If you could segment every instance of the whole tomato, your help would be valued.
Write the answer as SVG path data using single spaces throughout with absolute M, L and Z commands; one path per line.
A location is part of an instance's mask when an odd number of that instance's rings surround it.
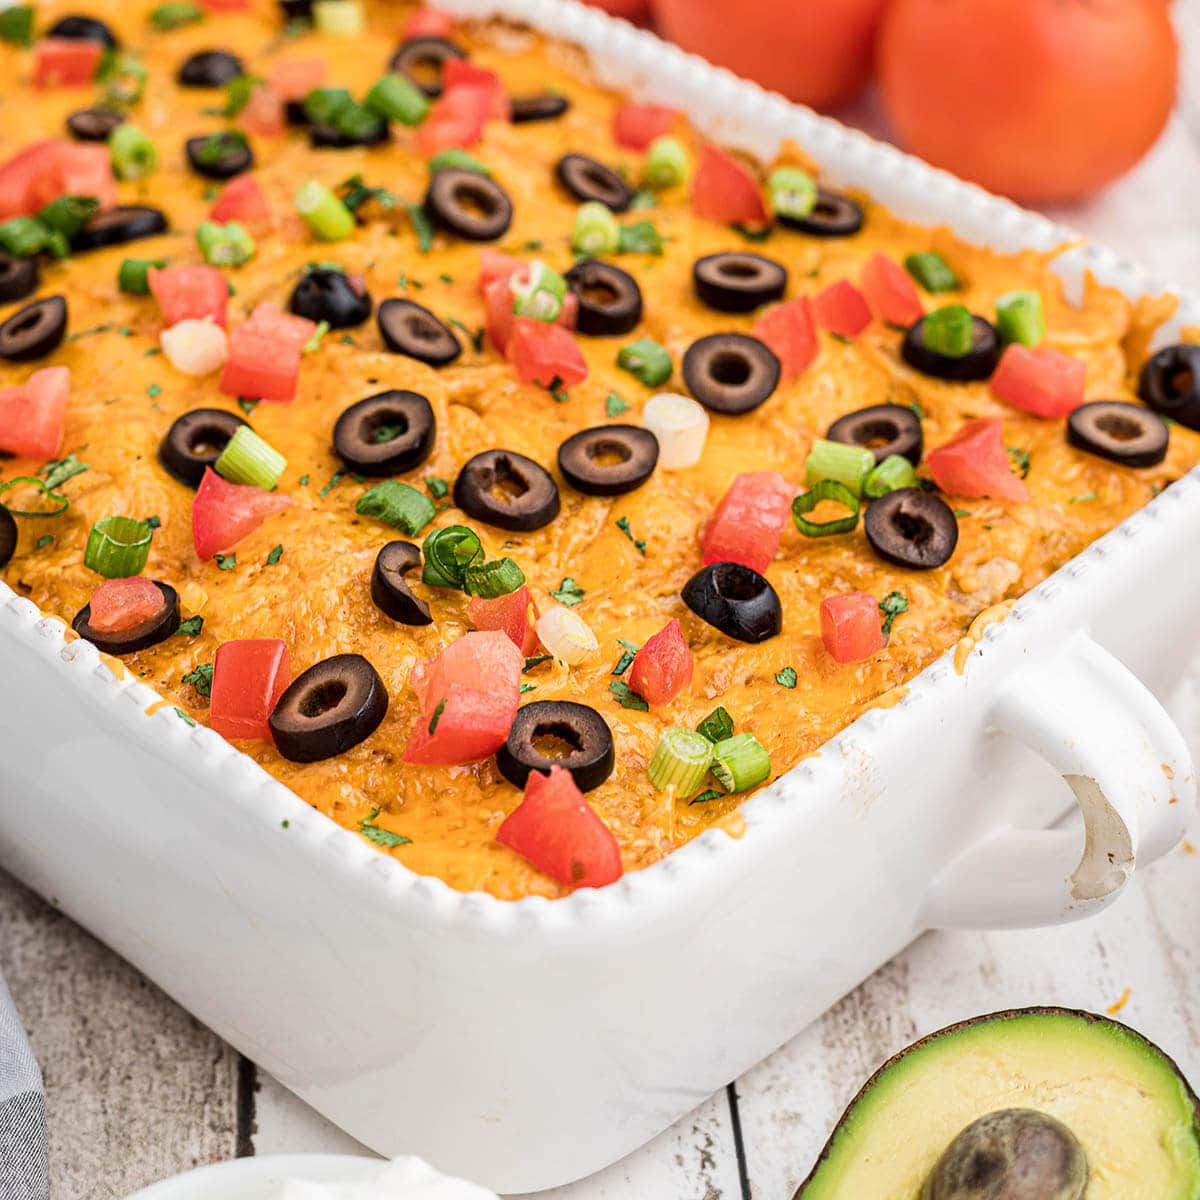
M 833 107 L 854 97 L 870 75 L 877 29 L 888 0 L 757 0 L 753 3 L 733 4 L 728 0 L 654 0 L 655 14 L 660 32 L 684 48 L 800 102 L 819 108 Z
M 1132 167 L 1156 140 L 1172 110 L 1176 87 L 1178 47 L 1164 0 L 893 0 L 883 23 L 879 47 L 880 79 L 887 109 L 896 132 L 909 149 L 929 161 L 994 190 L 1027 201 L 1046 203 L 1079 200 Z

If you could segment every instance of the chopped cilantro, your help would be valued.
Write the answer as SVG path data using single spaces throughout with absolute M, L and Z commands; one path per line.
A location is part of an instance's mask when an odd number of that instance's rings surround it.
M 790 666 L 786 666 L 775 675 L 775 681 L 781 686 L 788 689 L 794 689 L 797 685 L 798 676 L 794 668 Z
M 373 444 L 381 444 L 392 441 L 406 432 L 407 427 L 399 424 L 384 424 L 375 429 L 371 436 Z
M 646 553 L 646 541 L 635 538 L 631 530 L 628 517 L 623 517 L 617 520 L 616 525 L 635 546 L 640 553 L 644 556 Z
M 214 556 L 218 569 L 224 571 L 231 571 L 235 569 L 237 560 L 236 553 L 226 555 L 218 554 Z
M 439 274 L 439 279 L 446 284 L 454 284 L 454 277 L 447 273 L 443 272 Z
M 419 251 L 423 254 L 428 253 L 432 246 L 435 229 L 423 206 L 415 203 L 405 206 L 417 237 Z
M 713 790 L 708 790 L 689 801 L 689 806 L 707 802 L 716 799 L 722 798 L 724 793 Z
M 162 526 L 161 518 L 156 514 L 143 518 L 143 522 L 151 528 L 151 530 L 156 530 Z
M 954 515 L 959 518 L 970 517 L 973 513 L 969 510 L 959 508 L 955 508 L 953 511 Z
M 1017 448 L 1009 448 L 1008 453 L 1014 465 L 1020 473 L 1022 479 L 1027 478 L 1030 468 L 1030 452 Z
M 723 706 L 719 706 L 711 713 L 696 727 L 696 731 L 703 735 L 706 739 L 715 744 L 732 736 L 734 732 L 734 723 L 729 713 Z
M 380 812 L 379 808 L 373 808 L 367 818 L 360 823 L 359 832 L 375 844 L 383 848 L 394 848 L 401 845 L 411 844 L 411 839 L 381 828 L 374 823 Z
M 324 498 L 348 473 L 344 471 L 336 471 L 330 480 L 319 493 L 319 498 Z
M 194 637 L 199 635 L 203 628 L 204 620 L 202 616 L 196 615 L 182 622 L 177 631 L 179 635 Z
M 894 623 L 897 617 L 909 610 L 909 601 L 903 594 L 893 591 L 886 596 L 879 603 L 878 607 L 886 615 L 882 625 L 882 631 L 885 635 L 890 635 Z
M 606 412 L 609 417 L 615 417 L 620 415 L 629 410 L 629 405 L 625 402 L 619 394 L 614 391 L 609 393 L 605 400 Z
M 352 335 L 344 334 L 339 340 L 341 344 L 355 347 L 356 343 Z
M 214 664 L 200 664 L 192 671 L 183 676 L 182 683 L 191 684 L 202 697 L 210 698 L 214 673 Z
M 550 595 L 556 600 L 568 607 L 572 607 L 579 604 L 584 598 L 586 594 L 585 590 L 578 586 L 572 577 L 565 577 L 557 590 L 551 590 Z
M 175 707 L 174 710 L 178 717 L 184 721 L 188 725 L 192 727 L 196 727 L 197 723 L 192 717 L 179 707 Z
M 283 545 L 277 544 L 270 552 L 266 560 L 267 565 L 275 565 L 279 562 L 283 555 Z
M 162 353 L 161 348 L 156 346 L 151 346 L 143 352 L 143 357 L 151 357 L 159 355 Z
M 303 347 L 303 354 L 311 354 L 319 351 L 324 337 L 330 330 L 330 325 L 328 321 L 322 320 L 317 325 L 312 336 Z
M 551 660 L 553 656 L 548 654 L 525 658 L 523 670 L 528 671 L 545 662 Z
M 299 479 L 299 485 L 303 487 L 307 487 L 310 481 L 310 474 L 303 474 Z
M 55 540 L 53 535 L 43 535 L 37 539 L 34 548 L 41 549 L 53 544 L 54 540 Z
M 623 648 L 622 654 L 611 672 L 613 676 L 622 676 L 632 664 L 640 647 L 622 639 L 618 639 L 619 643 Z
M 645 699 L 631 689 L 625 681 L 620 679 L 610 681 L 610 691 L 618 701 L 622 707 L 638 711 L 649 711 L 649 706 Z
M 434 711 L 429 723 L 428 728 L 429 734 L 434 734 L 441 716 L 445 709 L 447 701 L 443 699 L 438 704 Z
M 765 241 L 771 236 L 772 226 L 752 227 L 738 222 L 730 226 L 736 232 L 750 242 L 760 243 Z
M 396 208 L 400 203 L 400 197 L 386 188 L 366 186 L 361 174 L 355 174 L 339 184 L 336 190 L 343 203 L 351 212 L 355 212 L 369 201 L 374 201 L 386 210 Z
M 536 690 L 536 685 L 528 682 L 524 682 L 520 684 L 519 691 L 520 694 L 524 694 L 533 690 Z
M 1099 496 L 1094 490 L 1087 493 L 1070 497 L 1070 504 L 1078 503 L 1096 500 Z
M 620 228 L 618 253 L 641 253 L 655 255 L 663 255 L 663 242 L 654 223 L 646 219 Z
M 852 343 L 852 339 L 846 335 L 836 332 L 830 331 L 829 336 L 840 343 L 848 345 Z

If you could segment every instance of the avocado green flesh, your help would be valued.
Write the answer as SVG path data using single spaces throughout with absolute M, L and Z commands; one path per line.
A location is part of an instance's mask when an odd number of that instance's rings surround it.
M 922 1186 L 945 1149 L 964 1128 L 987 1113 L 1006 1108 L 1026 1108 L 1048 1113 L 1066 1125 L 1083 1145 L 1090 1169 L 1086 1200 L 1200 1200 L 1200 1127 L 1195 1098 L 1168 1058 L 1134 1032 L 1117 1023 L 1060 1010 L 1002 1014 L 951 1028 L 920 1043 L 887 1064 L 847 1110 L 813 1173 L 797 1193 L 796 1200 L 919 1200 Z

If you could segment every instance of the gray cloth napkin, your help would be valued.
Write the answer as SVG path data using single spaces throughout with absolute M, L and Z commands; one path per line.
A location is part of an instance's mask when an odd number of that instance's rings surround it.
M 49 1200 L 48 1149 L 45 1103 L 42 1076 L 4 980 L 0 975 L 0 1199 L 5 1200 Z

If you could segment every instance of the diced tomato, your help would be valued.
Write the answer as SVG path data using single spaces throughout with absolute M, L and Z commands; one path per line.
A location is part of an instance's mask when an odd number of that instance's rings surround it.
M 300 351 L 314 336 L 317 326 L 312 320 L 283 311 L 278 305 L 271 301 L 261 301 L 256 307 L 247 323 L 253 325 L 256 330 Z
M 98 633 L 113 633 L 128 630 L 158 615 L 163 609 L 163 595 L 153 581 L 143 577 L 132 577 L 108 579 L 99 585 L 93 593 L 89 602 L 90 610 L 88 624 Z
M 278 639 L 244 639 L 224 643 L 217 649 L 211 686 L 210 727 L 228 739 L 271 740 L 268 720 L 280 697 L 289 685 L 291 676 L 289 648 L 286 643 Z
M 452 16 L 438 10 L 429 8 L 419 8 L 410 15 L 401 34 L 404 40 L 420 37 L 432 37 L 445 38 L 451 35 L 455 27 L 455 22 Z
M 312 321 L 284 312 L 273 302 L 264 301 L 257 306 L 251 318 L 234 329 L 230 337 L 229 354 L 218 386 L 226 395 L 287 403 L 294 399 L 298 382 L 302 349 L 315 333 L 316 325 Z
M 819 345 L 816 329 L 816 320 L 811 297 L 803 296 L 775 306 L 756 321 L 753 331 L 754 336 L 767 345 L 780 360 L 784 382 L 797 377 L 809 367 L 817 356 Z
M 519 854 L 540 871 L 568 888 L 603 887 L 620 879 L 623 872 L 618 844 L 611 831 L 587 803 L 569 771 L 555 765 L 548 775 L 535 771 L 529 775 L 522 802 L 503 823 L 497 833 L 497 841 Z
M 615 114 L 613 130 L 615 139 L 618 144 L 633 150 L 646 150 L 655 139 L 673 132 L 679 115 L 676 109 L 653 103 L 637 103 L 629 102 L 622 105 Z
M 250 0 L 201 0 L 204 7 L 211 11 L 220 12 L 226 12 L 247 11 L 250 6 Z
M 507 357 L 514 323 L 516 318 L 513 308 L 514 300 L 508 275 L 493 280 L 487 287 L 485 293 L 486 320 L 485 325 L 488 339 L 498 353 Z M 578 296 L 573 292 L 568 292 L 564 299 L 562 311 L 555 323 L 565 329 L 574 330 L 578 316 Z
M 480 293 L 486 295 L 488 288 L 500 278 L 508 282 L 515 273 L 528 266 L 528 261 L 490 248 L 483 248 L 480 253 L 480 268 L 478 284 Z
M 290 496 L 268 492 L 252 485 L 237 485 L 225 480 L 207 467 L 192 506 L 193 539 L 197 556 L 204 561 L 218 553 L 230 550 L 240 541 L 258 528 L 270 516 L 290 508 L 294 502 Z
M 765 225 L 768 221 L 759 183 L 749 169 L 736 159 L 714 146 L 707 144 L 702 147 L 692 189 L 692 209 L 700 217 L 726 224 Z
M 872 315 L 865 296 L 848 280 L 840 280 L 825 289 L 814 298 L 814 306 L 817 320 L 821 327 L 831 333 L 846 337 L 856 337 L 871 323 Z
M 839 663 L 857 662 L 870 657 L 882 650 L 885 644 L 879 608 L 874 597 L 864 592 L 857 591 L 828 597 L 822 601 L 820 609 L 822 636 L 827 651 Z
M 239 222 L 252 232 L 261 233 L 272 226 L 272 213 L 267 199 L 257 178 L 250 174 L 244 174 L 227 184 L 210 210 L 209 218 L 221 224 L 233 221 Z
M 692 654 L 685 640 L 678 619 L 672 619 L 663 629 L 649 639 L 637 653 L 630 670 L 629 685 L 652 706 L 665 704 L 677 697 L 691 682 L 694 666 Z
M 704 563 L 736 562 L 764 574 L 773 560 L 791 513 L 791 504 L 798 491 L 779 473 L 771 470 L 739 474 L 734 479 L 705 528 L 703 539 Z
M 906 327 L 912 325 L 924 315 L 924 309 L 914 281 L 905 269 L 890 258 L 877 251 L 863 268 L 861 276 L 862 290 L 874 314 L 880 319 L 891 324 Z
M 35 55 L 33 81 L 35 87 L 75 87 L 89 85 L 94 79 L 105 49 L 98 41 L 51 37 L 42 39 L 36 47 Z
M 482 88 L 461 87 L 452 91 L 446 91 L 434 103 L 428 115 L 415 134 L 414 147 L 421 156 L 431 158 L 442 151 L 453 148 L 468 149 L 478 144 L 482 137 L 492 103 L 492 98 L 487 90 Z
M 506 88 L 497 72 L 477 65 L 469 60 L 451 57 L 445 61 L 442 79 L 444 94 L 465 90 L 472 90 L 482 93 L 487 99 L 485 119 L 507 121 L 511 116 L 511 106 Z
M 246 105 L 238 115 L 237 122 L 245 131 L 259 136 L 270 137 L 279 136 L 285 129 L 284 99 L 266 86 L 261 85 L 254 88 Z
M 63 365 L 36 370 L 23 385 L 0 389 L 0 449 L 26 457 L 53 458 L 61 451 L 70 390 L 70 370 Z
M 310 92 L 323 86 L 326 78 L 327 64 L 323 58 L 280 60 L 272 67 L 268 80 L 270 91 L 284 101 L 300 101 L 306 98 Z
M 523 586 L 516 591 L 497 598 L 487 599 L 479 597 L 471 597 L 467 606 L 467 615 L 475 629 L 483 631 L 500 631 L 506 634 L 525 656 L 533 655 L 539 641 L 533 629 L 530 613 L 533 602 L 528 586 Z
M 63 194 L 94 197 L 105 209 L 115 203 L 116 188 L 111 169 L 111 159 L 107 146 L 72 142 L 65 139 L 44 139 L 27 146 L 0 166 L 0 221 L 21 215 L 32 215 Z
M 1007 452 L 1004 443 L 1003 427 L 1000 418 L 981 418 L 966 422 L 949 442 L 928 453 L 927 461 L 932 477 L 939 487 L 949 495 L 974 498 L 985 497 L 1014 501 L 1026 501 L 1031 497 L 1027 485 L 1011 471 Z
M 1067 416 L 1082 404 L 1085 398 L 1086 366 L 1082 360 L 1047 346 L 1030 347 L 1014 342 L 1006 348 L 990 381 L 991 390 L 997 397 L 1014 406 L 1042 418 L 1055 418 Z
M 510 702 L 519 703 L 520 676 L 524 663 L 522 653 L 507 635 L 497 630 L 467 633 L 449 644 L 434 659 L 417 661 L 408 679 L 423 710 L 432 711 L 441 696 L 455 685 L 495 692 L 505 706 Z
M 210 316 L 222 328 L 227 324 L 228 284 L 222 272 L 215 267 L 204 265 L 191 265 L 160 268 L 151 267 L 148 272 L 149 287 L 159 305 L 166 327 L 170 328 L 185 319 L 203 319 Z
M 515 366 L 519 377 L 523 383 L 547 388 L 554 387 L 567 390 L 588 377 L 588 367 L 580 348 L 569 330 L 557 324 L 550 324 L 524 317 L 517 317 L 514 321 L 508 349 L 508 356 Z

